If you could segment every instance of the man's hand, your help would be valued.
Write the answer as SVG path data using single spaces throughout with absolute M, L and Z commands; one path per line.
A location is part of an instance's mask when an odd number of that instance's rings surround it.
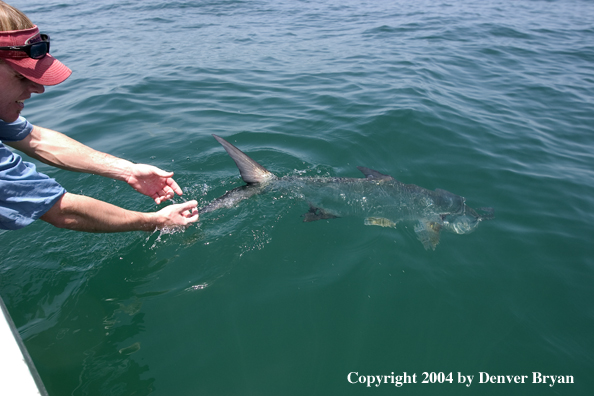
M 159 223 L 163 225 L 157 225 L 157 229 L 168 228 L 184 227 L 198 220 L 199 216 L 197 206 L 197 201 L 193 200 L 184 203 L 171 205 L 167 206 L 155 214 L 161 218 Z
M 132 164 L 129 175 L 125 181 L 137 191 L 154 199 L 157 205 L 169 199 L 173 198 L 174 194 L 182 195 L 183 193 L 181 189 L 178 185 L 172 178 L 174 172 L 167 172 L 151 165 L 139 164 Z

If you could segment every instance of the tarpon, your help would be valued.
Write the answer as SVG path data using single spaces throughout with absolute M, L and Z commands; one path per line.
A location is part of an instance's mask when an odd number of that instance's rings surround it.
M 200 214 L 211 212 L 218 209 L 234 207 L 238 202 L 257 194 L 276 192 L 291 194 L 295 197 L 301 198 L 309 203 L 309 211 L 303 215 L 305 222 L 349 216 L 361 216 L 364 220 L 364 224 L 386 227 L 395 227 L 401 221 L 415 221 L 414 231 L 426 249 L 434 249 L 439 242 L 440 233 L 442 229 L 458 234 L 466 234 L 475 230 L 481 221 L 493 218 L 493 208 L 472 209 L 465 204 L 465 198 L 441 189 L 431 191 L 413 184 L 405 184 L 390 176 L 365 167 L 358 167 L 365 178 L 276 176 L 223 138 L 213 135 L 235 162 L 246 185 L 231 190 L 199 210 Z

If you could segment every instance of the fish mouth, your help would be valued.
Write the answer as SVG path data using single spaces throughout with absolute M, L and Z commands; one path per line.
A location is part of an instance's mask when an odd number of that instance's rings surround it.
M 494 213 L 494 208 L 490 207 L 479 207 L 481 208 L 476 208 L 476 212 L 478 212 L 479 218 L 479 220 L 491 220 L 495 218 Z

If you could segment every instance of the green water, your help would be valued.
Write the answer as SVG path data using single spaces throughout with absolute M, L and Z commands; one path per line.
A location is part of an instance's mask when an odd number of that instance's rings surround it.
M 75 72 L 69 80 L 28 101 L 24 114 L 33 123 L 59 130 L 99 150 L 173 171 L 186 199 L 197 199 L 201 206 L 242 183 L 234 163 L 210 134 L 223 136 L 277 175 L 362 177 L 356 167 L 362 165 L 429 189 L 441 188 L 463 196 L 470 207 L 494 207 L 496 216 L 469 235 L 443 234 L 435 251 L 426 251 L 415 235 L 413 223 L 401 223 L 396 229 L 365 226 L 359 217 L 302 223 L 308 202 L 276 195 L 256 196 L 233 208 L 210 213 L 184 232 L 95 235 L 58 230 L 40 221 L 16 232 L 1 232 L 0 292 L 51 395 L 344 395 L 375 394 L 440 395 L 590 395 L 594 390 L 593 293 L 594 126 L 594 5 L 586 0 L 495 2 L 213 1 L 12 2 L 52 37 L 52 52 Z M 39 166 L 67 189 L 139 211 L 157 210 L 153 202 L 120 182 Z M 416 383 L 365 387 L 358 376 L 404 374 L 415 375 Z M 480 383 L 481 374 L 527 376 L 524 384 Z M 573 379 L 574 384 L 533 384 L 533 372 Z M 474 375 L 471 386 L 459 382 L 458 375 Z

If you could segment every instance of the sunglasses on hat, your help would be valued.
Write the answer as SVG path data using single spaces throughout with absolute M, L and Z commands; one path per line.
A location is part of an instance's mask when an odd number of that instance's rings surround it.
M 45 34 L 40 34 L 41 41 L 21 46 L 0 47 L 0 50 L 9 51 L 16 51 L 25 52 L 30 58 L 35 59 L 40 59 L 44 57 L 49 53 L 50 47 L 50 39 L 49 35 Z

